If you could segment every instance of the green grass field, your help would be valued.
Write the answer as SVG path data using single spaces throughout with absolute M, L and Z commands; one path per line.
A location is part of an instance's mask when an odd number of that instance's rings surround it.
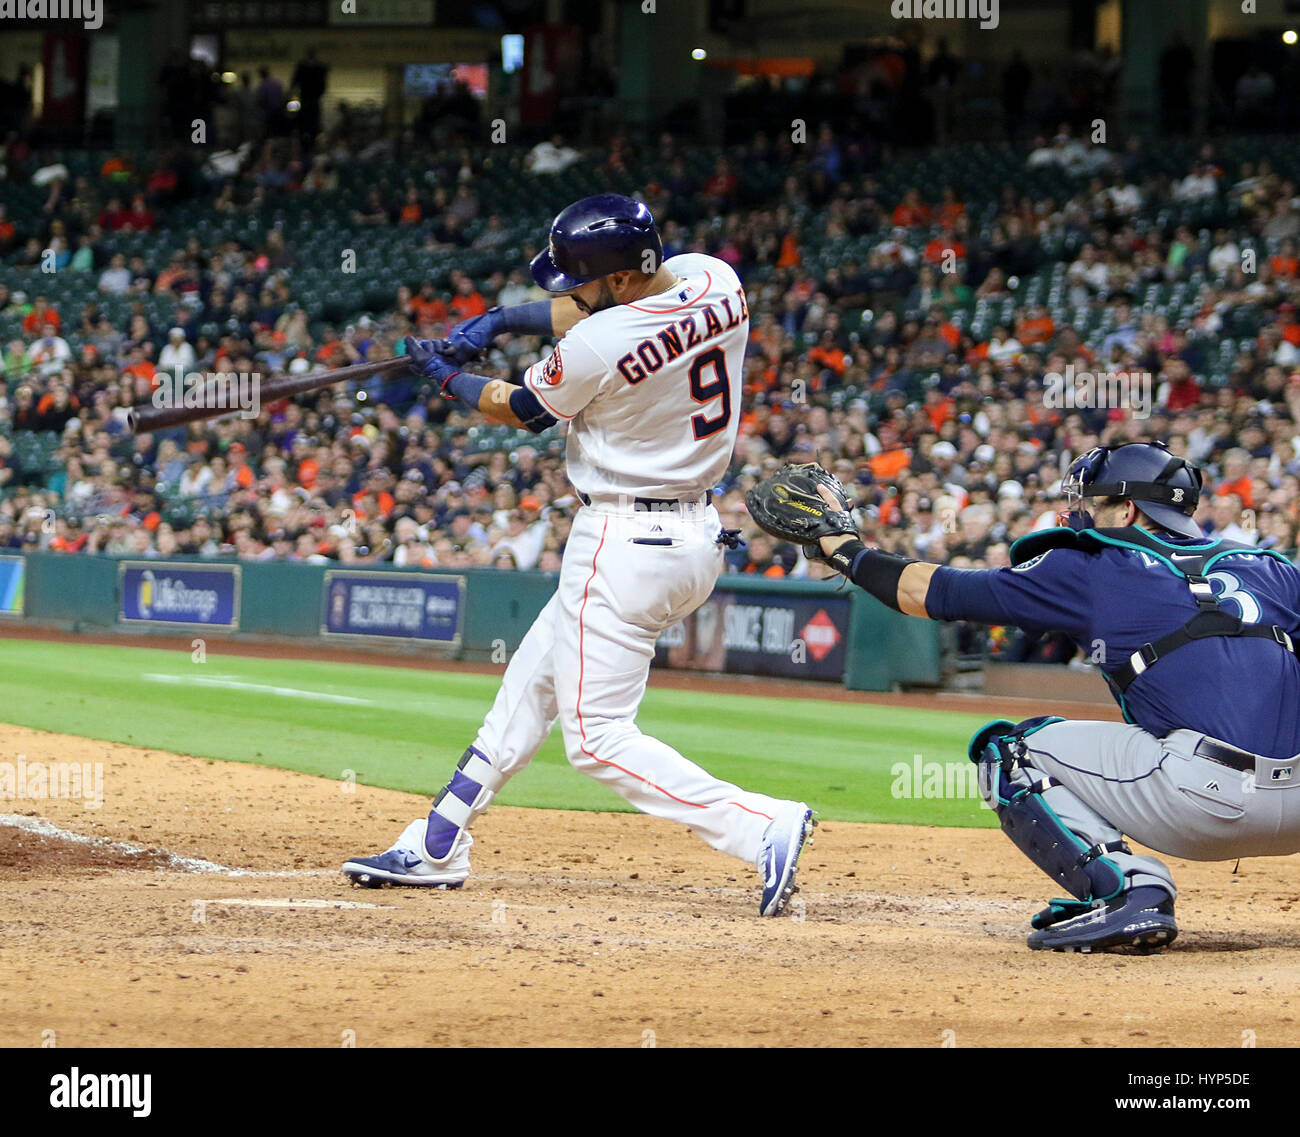
M 322 662 L 214 656 L 199 664 L 182 651 L 0 640 L 0 722 L 219 759 L 246 761 L 334 778 L 352 769 L 358 782 L 419 793 L 432 793 L 443 783 L 489 706 L 499 682 L 494 676 Z M 640 711 L 639 725 L 719 776 L 770 795 L 807 800 L 826 819 L 960 826 L 993 826 L 993 817 L 975 797 L 923 797 L 920 785 L 909 798 L 895 794 L 895 763 L 951 763 L 965 776 L 967 739 L 985 720 L 979 715 L 812 700 L 650 690 Z M 520 806 L 605 810 L 627 809 L 620 798 L 567 765 L 557 728 L 529 769 L 514 778 L 498 800 Z

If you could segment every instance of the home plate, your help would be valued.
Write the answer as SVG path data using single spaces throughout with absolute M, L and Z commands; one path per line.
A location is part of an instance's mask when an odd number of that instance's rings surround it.
M 222 905 L 264 908 L 291 908 L 338 909 L 369 909 L 394 908 L 398 906 L 352 901 L 315 899 L 231 898 L 207 899 L 201 902 L 206 905 Z

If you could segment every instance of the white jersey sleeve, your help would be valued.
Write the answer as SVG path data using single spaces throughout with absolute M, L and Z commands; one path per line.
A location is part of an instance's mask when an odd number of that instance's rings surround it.
M 544 408 L 559 419 L 568 420 L 579 414 L 599 393 L 603 382 L 610 376 L 611 368 L 592 348 L 575 326 L 559 341 L 548 358 L 530 367 L 524 376 L 523 385 L 538 398 Z

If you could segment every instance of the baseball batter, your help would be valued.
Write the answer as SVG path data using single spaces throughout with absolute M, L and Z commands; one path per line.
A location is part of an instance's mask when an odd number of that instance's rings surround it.
M 944 620 L 966 619 L 1067 634 L 1101 665 L 1127 723 L 1069 722 L 1054 716 L 990 723 L 969 744 L 983 794 L 1013 842 L 1072 896 L 1050 902 L 1033 920 L 1028 946 L 1038 950 L 1152 950 L 1175 940 L 1175 887 L 1169 868 L 1155 857 L 1133 854 L 1124 834 L 1159 852 L 1197 861 L 1300 852 L 1300 571 L 1278 553 L 1205 537 L 1192 519 L 1202 487 L 1201 472 L 1159 444 L 1135 443 L 1090 451 L 1071 466 L 1063 487 L 1070 505 L 1062 526 L 1026 536 L 1012 547 L 1013 568 L 960 570 L 917 562 L 863 546 L 854 533 L 841 488 L 817 466 L 789 467 L 749 493 L 751 512 L 768 531 L 799 541 L 888 606 L 909 614 Z
M 558 720 L 569 761 L 645 812 L 684 823 L 714 847 L 757 866 L 762 876 L 761 915 L 777 916 L 794 892 L 797 861 L 815 823 L 805 803 L 779 800 L 721 781 L 635 725 L 657 637 L 704 603 L 723 568 L 724 533 L 710 493 L 729 463 L 739 423 L 742 365 L 750 325 L 744 290 L 728 264 L 704 255 L 681 255 L 664 262 L 659 235 L 646 205 L 618 195 L 599 195 L 574 203 L 555 218 L 547 247 L 530 265 L 536 281 L 558 298 L 491 311 L 454 328 L 447 342 L 406 341 L 415 369 L 498 422 L 539 432 L 560 421 L 568 423 L 566 457 L 569 477 L 582 500 L 564 553 L 558 588 L 511 659 L 491 711 L 426 818 L 413 822 L 386 853 L 347 861 L 342 871 L 357 884 L 459 887 L 469 874 L 470 827 L 512 775 L 526 766 Z M 527 371 L 521 387 L 460 370 L 502 333 L 561 336 L 550 356 Z

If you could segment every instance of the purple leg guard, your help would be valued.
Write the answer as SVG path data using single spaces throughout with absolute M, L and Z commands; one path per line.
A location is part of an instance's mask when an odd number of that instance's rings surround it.
M 429 816 L 425 844 L 428 855 L 436 861 L 446 860 L 453 851 L 459 836 L 485 809 L 504 781 L 492 768 L 490 760 L 471 745 L 463 754 L 449 783 L 438 793 Z

